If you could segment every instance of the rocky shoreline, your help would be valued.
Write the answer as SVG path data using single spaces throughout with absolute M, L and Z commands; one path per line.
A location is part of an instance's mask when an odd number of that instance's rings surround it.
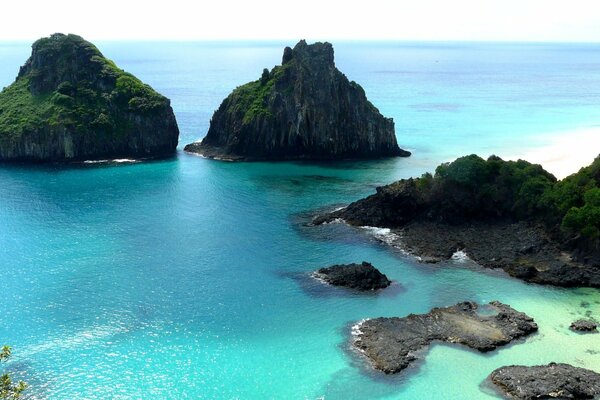
M 429 221 L 415 221 L 403 227 L 389 230 L 394 235 L 382 242 L 392 247 L 399 248 L 416 257 L 423 263 L 436 263 L 448 260 L 458 251 L 462 251 L 475 262 L 485 268 L 502 269 L 511 276 L 528 282 L 565 287 L 600 287 L 600 269 L 577 262 L 570 254 L 562 249 L 541 227 L 524 222 L 503 221 L 454 225 Z M 312 223 L 321 224 L 343 219 L 344 211 L 340 210 L 324 216 L 317 217 Z
M 313 224 L 318 225 L 342 220 L 351 226 L 388 228 L 396 237 L 385 242 L 416 256 L 424 262 L 437 262 L 450 259 L 456 251 L 462 251 L 475 262 L 486 268 L 498 268 L 517 278 L 534 283 L 568 287 L 600 287 L 599 246 L 593 236 L 584 236 L 596 228 L 592 225 L 585 226 L 580 232 L 570 226 L 576 225 L 581 218 L 575 214 L 565 216 L 561 225 L 560 217 L 550 204 L 562 201 L 565 191 L 577 182 L 592 179 L 595 170 L 600 167 L 600 161 L 580 172 L 581 176 L 574 176 L 559 182 L 541 168 L 525 162 L 508 162 L 492 157 L 486 161 L 474 156 L 467 156 L 449 164 L 441 165 L 435 175 L 426 174 L 421 178 L 403 180 L 378 188 L 375 194 L 351 203 L 347 207 L 313 218 Z M 593 213 L 594 208 L 586 204 L 582 208 L 571 207 L 569 213 Z M 476 185 L 469 176 L 471 174 L 489 175 L 481 185 Z M 504 183 L 519 174 L 526 177 L 520 185 Z M 533 188 L 536 184 L 545 188 L 545 193 Z M 526 189 L 536 193 L 522 195 Z M 458 175 L 462 180 L 448 177 Z
M 354 327 L 355 340 L 353 345 L 366 356 L 375 368 L 388 374 L 400 372 L 417 359 L 416 352 L 428 346 L 435 341 L 439 341 L 462 344 L 481 352 L 487 352 L 510 343 L 519 338 L 527 336 L 537 331 L 537 325 L 531 317 L 495 300 L 484 307 L 472 302 L 466 302 L 444 308 L 435 308 L 426 314 L 411 314 L 406 317 L 381 318 L 369 319 Z
M 594 399 L 600 397 L 600 374 L 593 371 L 564 364 L 551 363 L 543 366 L 508 366 L 499 368 L 490 374 L 489 379 L 496 389 L 507 398 L 528 400 L 557 398 L 564 399 Z

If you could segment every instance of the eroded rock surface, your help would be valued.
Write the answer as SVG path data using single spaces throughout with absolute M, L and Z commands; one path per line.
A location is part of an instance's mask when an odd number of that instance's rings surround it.
M 498 390 L 507 398 L 528 400 L 541 399 L 597 399 L 600 395 L 600 374 L 593 371 L 564 364 L 551 363 L 543 366 L 509 366 L 500 368 L 492 372 L 489 378 Z
M 406 317 L 381 318 L 369 319 L 359 324 L 355 329 L 356 338 L 354 344 L 372 363 L 375 368 L 387 373 L 397 373 L 407 367 L 418 358 L 415 353 L 436 341 L 462 344 L 482 352 L 490 351 L 507 344 L 514 340 L 531 334 L 539 329 L 531 317 L 499 302 L 495 301 L 481 307 L 471 301 L 444 308 L 435 308 L 426 314 L 411 314 Z

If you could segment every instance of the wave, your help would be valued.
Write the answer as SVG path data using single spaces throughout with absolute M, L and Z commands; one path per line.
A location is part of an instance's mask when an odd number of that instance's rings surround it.
M 141 160 L 122 158 L 124 159 L 111 159 L 91 160 L 86 160 L 82 162 L 85 164 L 100 164 L 121 163 L 137 163 Z
M 471 261 L 471 260 L 467 254 L 462 250 L 458 250 L 451 256 L 451 260 L 459 262 L 462 262 Z
M 361 330 L 362 325 L 370 319 L 366 318 L 365 318 L 356 323 L 357 324 L 352 325 L 351 330 L 351 335 L 356 338 L 357 338 L 363 334 L 363 333 Z
M 345 220 L 341 218 L 336 218 L 330 221 L 325 222 L 321 225 L 337 224 L 341 223 L 345 223 Z
M 400 236 L 392 231 L 392 230 L 388 228 L 384 228 L 368 226 L 361 226 L 360 228 L 366 231 L 378 240 L 387 244 L 393 246 L 397 243 L 400 238 Z

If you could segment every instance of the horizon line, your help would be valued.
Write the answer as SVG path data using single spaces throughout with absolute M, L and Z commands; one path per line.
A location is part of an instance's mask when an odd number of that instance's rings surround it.
M 359 42 L 368 43 L 382 43 L 386 42 L 405 43 L 510 43 L 537 44 L 600 44 L 600 40 L 563 40 L 559 39 L 539 40 L 497 39 L 418 39 L 396 38 L 344 38 L 320 39 L 307 37 L 301 38 L 211 38 L 92 38 L 88 38 L 78 35 L 91 42 L 97 41 L 100 42 L 193 42 L 216 43 L 230 43 L 239 42 L 254 43 L 258 42 L 269 43 L 278 43 L 286 41 L 297 42 L 301 40 L 305 40 L 311 42 L 322 42 L 355 43 Z M 0 43 L 11 43 L 32 42 L 50 35 L 33 38 L 0 38 Z

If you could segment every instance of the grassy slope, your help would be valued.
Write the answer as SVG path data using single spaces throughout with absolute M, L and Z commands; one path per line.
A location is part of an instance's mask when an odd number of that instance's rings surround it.
M 104 132 L 108 134 L 120 134 L 128 130 L 128 123 L 116 109 L 142 114 L 148 113 L 167 104 L 168 100 L 132 75 L 121 70 L 111 61 L 107 59 L 90 43 L 74 35 L 65 36 L 71 43 L 57 43 L 50 38 L 40 39 L 34 46 L 38 52 L 48 51 L 59 52 L 65 47 L 79 46 L 86 49 L 92 55 L 86 68 L 99 72 L 96 76 L 98 80 L 114 83 L 109 90 L 101 89 L 97 83 L 86 80 L 66 81 L 61 83 L 53 90 L 34 95 L 30 92 L 30 85 L 45 71 L 31 70 L 27 74 L 18 77 L 16 81 L 0 93 L 0 139 L 17 140 L 23 133 L 46 127 L 63 126 L 82 134 L 92 130 Z M 69 68 L 68 54 L 58 54 L 56 68 Z

